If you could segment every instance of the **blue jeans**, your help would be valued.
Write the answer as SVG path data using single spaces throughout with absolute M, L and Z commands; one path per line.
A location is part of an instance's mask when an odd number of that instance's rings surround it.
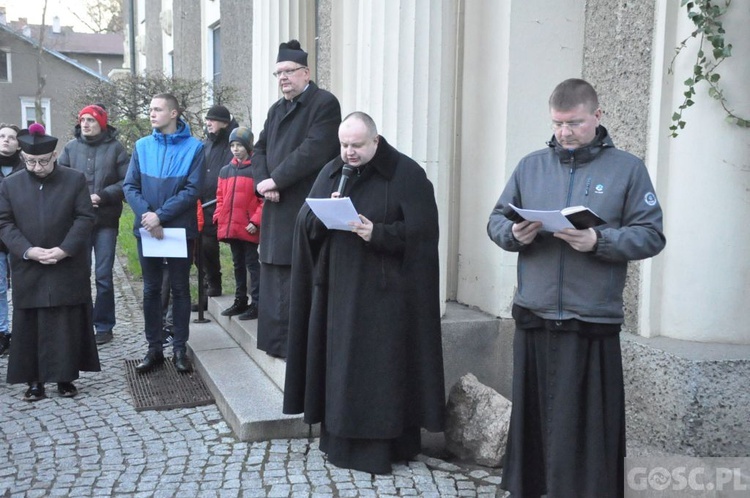
M 189 334 L 189 325 L 191 310 L 191 302 L 189 278 L 193 254 L 193 240 L 187 240 L 187 258 L 177 258 L 143 257 L 141 239 L 138 237 L 138 253 L 142 270 L 143 284 L 143 302 L 145 329 L 145 336 L 148 343 L 149 351 L 162 351 L 163 336 L 162 283 L 165 260 L 167 266 L 172 296 L 172 311 L 174 336 L 173 345 L 173 352 L 185 352 Z
M 7 295 L 8 283 L 7 277 L 8 271 L 8 264 L 7 253 L 0 251 L 0 334 L 9 334 L 9 327 L 8 314 L 9 312 Z
M 258 251 L 258 244 L 252 242 L 236 239 L 230 239 L 228 242 L 232 253 L 234 274 L 236 287 L 235 298 L 245 298 L 248 290 L 247 281 L 248 272 L 250 277 L 250 296 L 252 301 L 257 305 L 259 298 L 260 265 Z
M 113 278 L 113 267 L 115 256 L 118 229 L 107 227 L 95 227 L 91 237 L 95 266 L 96 296 L 93 311 L 93 318 L 94 328 L 97 333 L 111 332 L 116 324 L 115 311 L 115 304 Z

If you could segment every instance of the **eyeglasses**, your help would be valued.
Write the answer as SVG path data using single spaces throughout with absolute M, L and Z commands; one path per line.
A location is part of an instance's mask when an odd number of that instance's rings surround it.
M 35 167 L 38 163 L 39 166 L 45 167 L 51 162 L 52 158 L 47 158 L 49 159 L 41 159 L 37 160 L 33 159 L 24 159 L 25 164 L 31 167 Z
M 297 71 L 301 69 L 305 69 L 307 67 L 305 66 L 300 66 L 298 67 L 293 69 L 283 70 L 271 73 L 276 78 L 283 76 L 289 77 Z
M 585 120 L 584 122 L 554 122 L 550 123 L 551 129 L 555 131 L 559 131 L 566 127 L 571 131 L 574 131 L 581 127 L 585 124 Z

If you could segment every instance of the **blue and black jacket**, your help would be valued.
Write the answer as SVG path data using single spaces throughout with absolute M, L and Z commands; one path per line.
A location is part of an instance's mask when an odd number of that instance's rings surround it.
M 197 205 L 203 181 L 204 165 L 203 143 L 192 136 L 187 122 L 178 119 L 176 133 L 165 135 L 154 128 L 151 135 L 140 139 L 136 142 L 126 177 L 123 186 L 125 197 L 135 214 L 134 225 L 134 234 L 139 237 L 140 220 L 143 214 L 150 211 L 156 213 L 163 228 L 185 228 L 187 239 L 193 239 L 198 235 L 197 218 Z

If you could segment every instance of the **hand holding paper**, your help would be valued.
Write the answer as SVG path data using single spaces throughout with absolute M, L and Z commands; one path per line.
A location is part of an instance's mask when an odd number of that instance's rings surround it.
M 314 213 L 324 224 L 329 229 L 352 231 L 352 227 L 349 222 L 362 223 L 349 197 L 343 198 L 307 198 L 306 202 Z
M 163 238 L 159 239 L 156 238 L 144 228 L 139 228 L 139 232 L 141 236 L 142 251 L 144 257 L 158 257 L 181 258 L 187 258 L 187 249 L 186 232 L 184 228 L 163 228 Z

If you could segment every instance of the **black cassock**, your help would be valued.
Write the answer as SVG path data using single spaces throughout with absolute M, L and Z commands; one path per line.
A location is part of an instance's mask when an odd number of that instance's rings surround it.
M 41 179 L 28 172 L 19 172 L 5 179 L 0 186 L 0 236 L 8 248 L 13 285 L 13 335 L 7 372 L 7 383 L 41 382 L 67 382 L 77 379 L 80 371 L 100 371 L 100 365 L 94 335 L 92 316 L 90 271 L 91 235 L 95 217 L 84 175 L 70 168 L 56 166 L 46 178 Z M 55 264 L 49 265 L 22 258 L 26 251 L 33 246 L 46 248 L 59 247 L 70 255 Z
M 305 204 L 297 217 L 292 266 L 291 310 L 284 404 L 286 414 L 303 413 L 306 423 L 321 423 L 321 448 L 334 465 L 376 473 L 390 473 L 392 461 L 409 459 L 419 452 L 421 427 L 436 433 L 444 428 L 445 399 L 440 318 L 438 248 L 438 214 L 432 186 L 421 166 L 389 145 L 381 136 L 376 155 L 349 180 L 345 195 L 351 198 L 356 210 L 374 223 L 371 241 L 367 242 L 351 231 L 327 230 Z M 310 197 L 327 198 L 337 189 L 343 163 L 338 157 L 324 167 L 311 190 Z

